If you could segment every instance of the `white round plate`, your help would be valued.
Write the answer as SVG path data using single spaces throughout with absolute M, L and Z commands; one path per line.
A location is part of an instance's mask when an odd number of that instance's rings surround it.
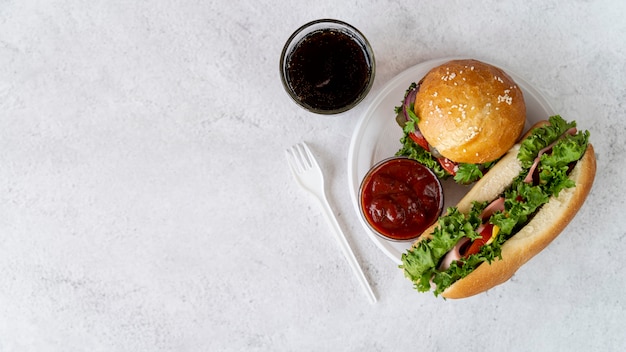
M 394 108 L 400 105 L 406 90 L 411 83 L 418 81 L 432 68 L 455 58 L 443 58 L 420 63 L 406 70 L 395 77 L 386 84 L 359 120 L 351 140 L 348 157 L 348 180 L 352 202 L 363 227 L 371 240 L 388 256 L 399 265 L 401 261 L 401 256 L 411 245 L 411 241 L 403 242 L 389 241 L 374 234 L 369 228 L 360 214 L 359 205 L 359 189 L 361 181 L 369 169 L 380 160 L 393 156 L 402 147 L 399 141 L 402 136 L 402 129 L 396 124 Z M 544 97 L 527 82 L 510 70 L 501 68 L 512 77 L 523 92 L 527 110 L 527 116 L 526 129 L 536 122 L 546 119 L 550 116 L 555 115 L 552 108 Z M 454 206 L 472 186 L 458 186 L 451 179 L 443 182 L 445 207 Z

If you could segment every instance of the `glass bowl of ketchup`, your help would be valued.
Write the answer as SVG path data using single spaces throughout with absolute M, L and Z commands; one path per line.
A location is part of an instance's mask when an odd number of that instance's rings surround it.
M 383 238 L 394 241 L 406 241 L 413 240 L 420 236 L 424 230 L 436 222 L 443 209 L 444 201 L 443 189 L 440 181 L 430 169 L 416 161 L 405 157 L 393 157 L 381 161 L 372 167 L 365 176 L 360 187 L 360 207 L 361 214 L 372 231 Z
M 375 63 L 374 54 L 369 43 L 365 37 L 359 30 L 347 23 L 332 19 L 323 19 L 310 22 L 297 29 L 289 38 L 283 48 L 280 60 L 280 72 L 283 85 L 289 96 L 300 106 L 311 112 L 319 114 L 337 114 L 348 110 L 357 105 L 368 93 L 373 83 L 375 74 Z

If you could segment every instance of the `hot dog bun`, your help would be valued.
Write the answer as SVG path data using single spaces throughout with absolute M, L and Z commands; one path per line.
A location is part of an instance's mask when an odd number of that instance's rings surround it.
M 476 60 L 453 60 L 436 67 L 429 71 L 420 82 L 415 101 L 414 110 L 419 119 L 419 129 L 430 145 L 437 149 L 439 153 L 452 161 L 466 163 L 485 163 L 499 158 L 513 146 L 523 130 L 526 117 L 526 110 L 523 94 L 512 78 L 499 68 Z
M 490 289 L 510 279 L 521 266 L 541 251 L 561 233 L 575 215 L 582 205 L 590 190 L 595 176 L 596 162 L 593 146 L 589 144 L 583 157 L 579 160 L 569 176 L 576 183 L 575 187 L 562 190 L 557 197 L 552 197 L 548 203 L 543 206 L 530 222 L 517 233 L 503 244 L 501 253 L 502 259 L 480 265 L 466 277 L 455 282 L 442 293 L 442 297 L 454 299 L 472 296 Z M 491 187 L 504 187 L 508 186 L 504 178 L 499 175 L 497 169 L 492 169 L 486 176 L 481 179 L 465 197 L 461 200 L 460 205 L 467 208 L 475 196 L 485 197 L 492 194 L 483 194 Z M 516 167 L 511 165 L 517 162 L 517 158 L 510 158 L 510 154 L 498 162 L 497 166 L 503 164 L 501 168 Z M 484 186 L 489 183 L 489 187 Z

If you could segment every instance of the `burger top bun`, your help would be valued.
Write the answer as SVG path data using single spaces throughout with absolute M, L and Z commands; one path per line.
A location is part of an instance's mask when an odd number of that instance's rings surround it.
M 526 109 L 522 91 L 506 73 L 497 67 L 475 60 L 452 60 L 429 71 L 420 83 L 414 106 L 415 112 L 419 119 L 419 129 L 429 143 L 433 147 L 443 156 L 455 162 L 470 163 L 484 163 L 498 159 L 514 145 L 524 128 L 526 116 Z

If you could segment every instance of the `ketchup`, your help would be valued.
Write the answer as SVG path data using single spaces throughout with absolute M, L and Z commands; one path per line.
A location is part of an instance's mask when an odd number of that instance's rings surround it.
M 431 170 L 414 160 L 407 158 L 392 158 L 379 163 L 371 169 L 364 179 L 361 186 L 361 210 L 367 222 L 375 232 L 389 239 L 398 240 L 410 240 L 418 237 L 422 232 L 436 221 L 443 209 L 443 190 L 440 182 Z

